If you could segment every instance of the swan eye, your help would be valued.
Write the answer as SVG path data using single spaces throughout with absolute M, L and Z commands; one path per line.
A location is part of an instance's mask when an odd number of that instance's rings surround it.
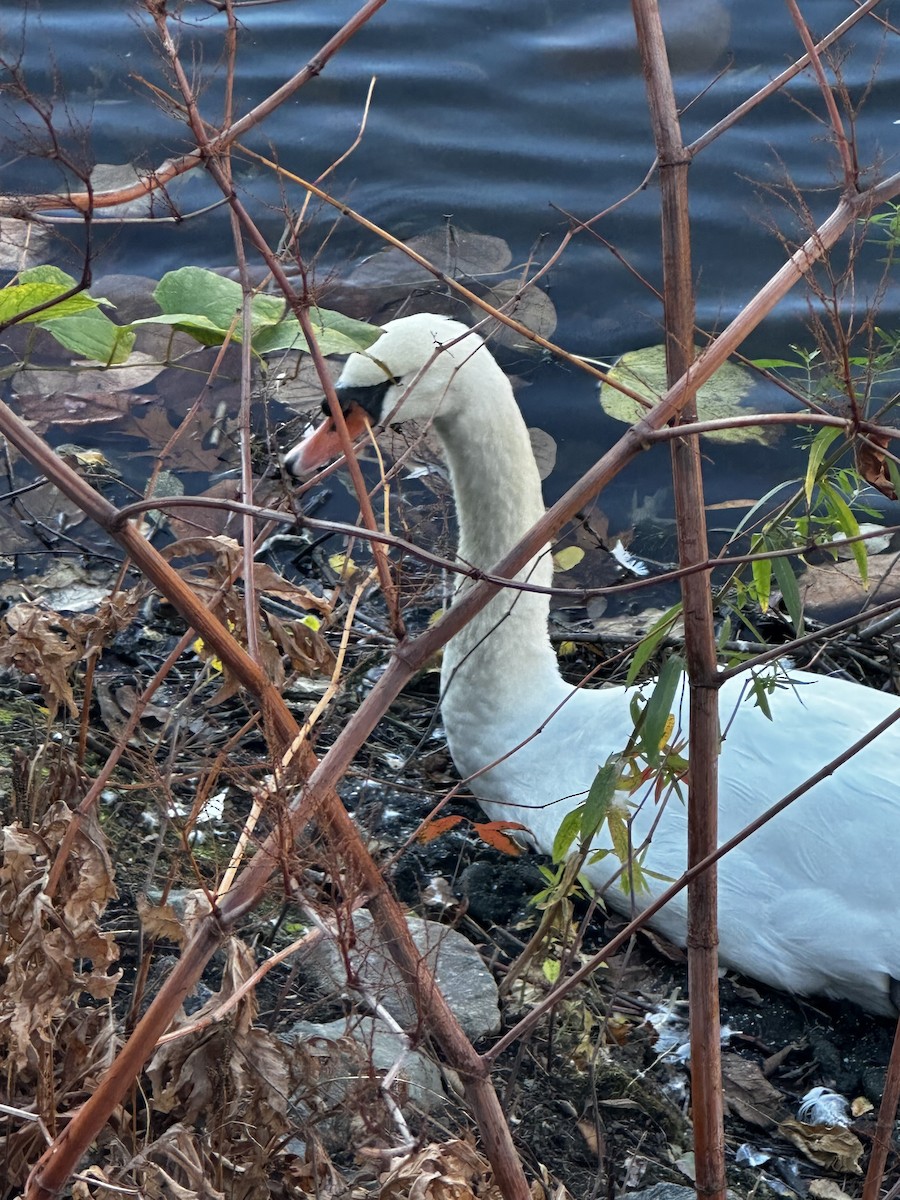
M 347 414 L 354 405 L 363 409 L 376 424 L 381 416 L 384 398 L 389 388 L 399 382 L 392 379 L 374 385 L 364 386 L 349 386 L 338 383 L 334 388 L 343 413 Z M 331 415 L 326 397 L 322 403 L 323 415 Z

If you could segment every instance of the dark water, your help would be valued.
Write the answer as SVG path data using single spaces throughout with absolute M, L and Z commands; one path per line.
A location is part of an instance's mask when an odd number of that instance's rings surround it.
M 390 0 L 323 72 L 247 138 L 247 144 L 311 179 L 322 173 L 355 139 L 370 78 L 378 76 L 363 143 L 329 180 L 332 192 L 401 239 L 446 222 L 508 240 L 516 263 L 546 260 L 566 229 L 565 211 L 587 219 L 639 186 L 654 156 L 630 12 L 625 0 L 598 4 L 593 0 Z M 837 202 L 838 166 L 814 80 L 805 74 L 701 153 L 690 172 L 699 325 L 720 329 L 784 259 L 778 233 L 796 238 L 802 227 L 773 189 L 792 179 L 817 220 Z M 183 130 L 155 103 L 136 75 L 166 87 L 151 26 L 131 5 L 99 1 L 87 6 L 48 2 L 3 17 L 5 53 L 24 47 L 23 64 L 35 92 L 56 95 L 56 115 L 69 149 L 102 162 L 154 164 L 191 146 Z M 660 341 L 660 305 L 637 275 L 659 286 L 658 193 L 653 184 L 603 220 L 598 229 L 631 265 L 632 273 L 589 235 L 576 240 L 545 280 L 560 318 L 556 338 L 570 350 L 605 358 Z M 799 41 L 781 0 L 669 0 L 663 6 L 679 100 L 687 139 L 696 137 L 801 53 Z M 238 113 L 256 104 L 307 61 L 356 9 L 354 2 L 322 1 L 240 9 L 242 29 L 234 101 Z M 622 430 L 601 413 L 592 383 L 552 363 L 530 367 L 522 401 L 529 421 L 549 429 L 560 443 L 559 466 L 545 487 L 552 499 Z M 897 168 L 900 62 L 896 41 L 869 17 L 857 25 L 842 47 L 842 74 L 854 102 L 874 83 L 856 123 L 862 164 L 879 163 L 880 174 Z M 220 267 L 234 258 L 224 208 L 180 225 L 138 225 L 101 234 L 96 272 L 160 273 L 186 262 Z M 777 451 L 710 448 L 709 499 L 758 494 L 800 462 L 789 437 Z M 220 62 L 225 19 L 201 5 L 188 5 L 172 27 L 182 40 L 185 64 L 207 80 L 202 106 L 209 121 L 220 118 L 224 76 Z M 751 339 L 752 355 L 784 356 L 791 341 L 813 346 L 805 327 L 808 297 L 800 288 Z M 239 188 L 267 234 L 276 239 L 283 225 L 281 192 L 270 173 L 238 163 Z M 333 230 L 317 269 L 322 277 L 379 248 L 376 239 L 347 220 Z M 606 502 L 625 515 L 633 497 L 665 485 L 663 454 L 612 486 Z M 18 156 L 6 153 L 5 188 L 18 190 L 59 186 L 57 166 Z M 217 200 L 214 187 L 200 176 L 174 189 L 183 212 Z M 836 0 L 807 5 L 820 37 L 854 8 Z M 312 255 L 332 227 L 335 214 L 316 205 L 303 244 Z M 858 280 L 857 304 L 865 303 L 881 274 L 873 253 Z M 897 328 L 897 284 L 885 299 L 881 325 Z M 26 112 L 6 109 L 7 128 L 17 138 Z

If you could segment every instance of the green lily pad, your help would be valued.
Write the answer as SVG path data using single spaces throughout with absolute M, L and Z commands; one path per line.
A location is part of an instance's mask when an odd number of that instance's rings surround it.
M 757 411 L 743 402 L 755 381 L 750 372 L 732 363 L 725 363 L 697 393 L 698 420 L 703 421 L 743 415 Z M 613 379 L 655 404 L 667 390 L 665 352 L 663 344 L 627 353 L 620 357 L 608 374 Z M 641 419 L 647 411 L 641 405 L 609 384 L 603 383 L 600 388 L 600 402 L 605 412 L 614 419 L 630 425 Z M 753 442 L 764 445 L 772 445 L 778 437 L 778 427 L 746 426 L 737 428 L 720 430 L 703 435 L 713 441 L 724 443 L 740 443 Z

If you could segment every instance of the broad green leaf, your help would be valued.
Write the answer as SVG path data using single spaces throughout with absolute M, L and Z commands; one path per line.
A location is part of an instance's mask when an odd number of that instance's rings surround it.
M 803 634 L 803 610 L 797 580 L 791 562 L 787 557 L 779 556 L 771 560 L 771 565 L 786 608 L 798 637 Z
M 900 497 L 900 470 L 895 462 L 886 455 L 885 457 L 884 464 L 887 471 L 896 496 Z
M 628 671 L 626 679 L 626 686 L 634 683 L 641 669 L 668 634 L 681 613 L 683 605 L 679 602 L 662 615 L 651 628 L 638 645 Z
M 382 333 L 379 328 L 353 320 L 330 310 L 316 309 L 310 311 L 315 337 L 322 355 L 345 355 L 366 350 Z M 271 328 L 254 332 L 253 343 L 254 349 L 261 354 L 292 349 L 309 350 L 296 317 L 289 316 Z
M 84 358 L 93 360 L 106 365 L 117 365 L 128 361 L 136 337 L 131 326 L 118 326 L 97 308 L 60 319 L 45 319 L 40 322 L 40 327 L 46 330 L 66 349 Z
M 186 267 L 165 274 L 154 292 L 154 297 L 162 310 L 162 316 L 144 319 L 146 323 L 164 323 L 189 334 L 205 345 L 221 344 L 242 310 L 242 291 L 240 283 L 202 268 Z M 287 312 L 284 299 L 269 295 L 255 295 L 251 302 L 252 345 L 260 355 L 293 348 L 308 349 L 296 318 Z M 347 354 L 367 348 L 380 336 L 380 329 L 324 309 L 310 309 L 310 317 L 323 354 Z M 243 333 L 239 320 L 231 336 L 237 342 L 242 341 Z
M 551 854 L 553 861 L 558 863 L 564 861 L 567 857 L 574 841 L 579 834 L 583 804 L 566 814 L 562 821 L 554 839 Z
M 216 324 L 214 320 L 202 314 L 182 313 L 168 314 L 137 319 L 133 322 L 134 326 L 149 324 L 162 324 L 170 326 L 177 331 L 187 333 L 204 346 L 216 346 L 222 343 L 228 331 Z M 240 341 L 239 331 L 235 330 L 231 336 L 236 342 Z
M 63 286 L 57 282 L 31 282 L 12 286 L 0 290 L 0 323 L 8 321 L 28 310 L 44 304 L 53 305 L 23 319 L 23 323 L 39 322 L 51 315 L 55 317 L 63 317 L 98 307 L 98 301 L 83 292 L 54 305 L 52 303 L 55 298 L 65 293 L 71 285 Z
M 75 278 L 54 265 L 44 264 L 27 269 L 19 274 L 18 279 L 19 283 L 28 283 L 37 282 L 58 284 L 61 290 L 68 290 L 75 286 L 76 282 Z
M 657 764 L 667 722 L 672 710 L 675 694 L 684 670 L 684 660 L 678 655 L 672 654 L 665 663 L 645 709 L 643 723 L 639 734 L 645 757 L 650 764 Z
M 827 426 L 819 430 L 813 441 L 810 452 L 805 479 L 805 490 L 807 505 L 811 506 L 813 489 L 817 481 L 820 468 L 826 453 L 831 444 L 841 433 L 840 428 Z
M 225 334 L 231 327 L 237 316 L 239 328 L 243 296 L 241 285 L 236 281 L 200 267 L 186 267 L 164 274 L 153 294 L 164 315 L 180 322 L 187 317 L 205 317 L 202 328 L 215 327 Z M 253 298 L 251 306 L 253 325 L 274 325 L 283 318 L 285 310 L 284 302 L 273 297 L 258 295 Z
M 619 772 L 616 760 L 609 760 L 604 766 L 600 767 L 590 787 L 587 798 L 582 808 L 580 835 L 583 841 L 587 841 L 594 836 L 604 822 L 614 796 Z

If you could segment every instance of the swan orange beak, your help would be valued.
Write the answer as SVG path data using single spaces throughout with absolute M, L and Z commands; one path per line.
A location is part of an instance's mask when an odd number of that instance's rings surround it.
M 285 465 L 292 474 L 302 477 L 310 474 L 343 454 L 343 447 L 333 419 L 329 416 L 316 428 L 299 442 L 285 457 Z M 349 405 L 344 415 L 350 440 L 355 441 L 368 429 L 371 421 L 369 414 L 358 404 L 354 403 Z

